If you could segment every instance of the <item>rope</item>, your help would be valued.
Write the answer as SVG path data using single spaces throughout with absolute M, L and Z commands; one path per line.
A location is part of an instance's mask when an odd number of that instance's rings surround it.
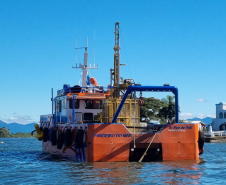
M 46 141 L 48 142 L 45 147 L 44 150 L 45 150 L 50 142 L 51 141 Z
M 40 159 L 34 162 L 36 162 L 40 161 L 48 157 L 49 156 L 53 155 L 54 154 L 59 151 L 61 150 L 59 148 L 58 150 Z
M 33 138 L 32 142 L 30 144 L 26 150 L 28 150 L 29 149 L 31 145 L 34 141 L 36 138 Z
M 221 157 L 215 154 L 209 150 L 205 148 L 203 148 L 212 154 L 216 157 L 221 159 L 221 160 L 225 161 L 226 160 Z
M 18 141 L 5 147 L 1 150 L 1 152 L 5 150 L 5 149 L 14 145 L 18 143 Z M 23 139 L 27 139 L 28 138 L 23 138 L 20 140 L 19 141 L 25 140 Z
M 143 155 L 140 159 L 139 162 L 142 162 L 143 159 L 146 154 L 154 139 L 156 135 L 156 132 L 152 139 L 150 143 L 149 144 L 149 145 Z

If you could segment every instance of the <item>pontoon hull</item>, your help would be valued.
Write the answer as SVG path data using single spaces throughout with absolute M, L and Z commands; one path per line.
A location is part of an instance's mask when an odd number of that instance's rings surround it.
M 84 135 L 82 148 L 78 149 L 73 146 L 71 147 L 79 153 L 77 155 L 71 148 L 63 146 L 63 148 L 59 150 L 56 146 L 52 146 L 50 140 L 42 143 L 43 151 L 65 156 L 83 162 L 108 162 L 131 161 L 139 161 L 150 143 L 150 147 L 143 159 L 143 161 L 170 160 L 176 160 L 199 159 L 199 152 L 200 152 L 198 143 L 199 137 L 198 124 L 168 124 L 163 130 L 156 133 L 144 133 L 136 134 L 132 133 L 122 124 L 88 124 L 78 124 L 70 125 L 73 134 L 72 139 L 74 143 L 76 136 L 76 128 L 86 130 Z M 70 127 L 65 125 L 61 125 L 59 130 L 62 130 L 62 127 Z M 134 134 L 135 136 L 135 146 L 134 143 Z

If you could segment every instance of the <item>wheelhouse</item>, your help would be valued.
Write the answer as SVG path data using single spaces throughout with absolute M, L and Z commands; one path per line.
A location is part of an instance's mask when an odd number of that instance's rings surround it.
M 58 94 L 54 99 L 53 102 L 53 113 L 55 116 L 55 121 L 53 121 L 57 124 L 74 123 L 80 123 L 97 122 L 96 115 L 101 112 L 102 112 L 102 100 L 106 99 L 106 98 L 111 94 L 106 91 L 102 90 L 102 92 L 98 92 L 98 93 L 87 90 L 89 92 L 75 93 L 71 92 L 67 93 L 59 89 Z

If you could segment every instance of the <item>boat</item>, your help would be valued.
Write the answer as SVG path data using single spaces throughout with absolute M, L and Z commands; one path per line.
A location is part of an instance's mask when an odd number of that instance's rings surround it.
M 51 154 L 63 156 L 81 162 L 108 162 L 137 161 L 141 162 L 171 160 L 198 160 L 203 151 L 204 141 L 204 133 L 200 130 L 198 124 L 179 123 L 179 113 L 178 92 L 177 88 L 168 84 L 161 86 L 144 86 L 135 83 L 133 79 L 127 79 L 123 80 L 120 76 L 120 59 L 119 22 L 115 22 L 115 29 L 114 64 L 114 69 L 110 69 L 110 84 L 105 88 L 99 84 L 95 78 L 90 78 L 87 74 L 87 70 L 97 68 L 93 66 L 88 67 L 88 48 L 85 46 L 84 63 L 74 68 L 81 68 L 83 72 L 82 81 L 82 86 L 76 85 L 71 87 L 69 84 L 64 84 L 62 89 L 57 91 L 57 96 L 52 99 L 52 114 L 40 115 L 40 125 L 36 124 L 34 130 L 38 133 L 34 136 L 42 142 L 42 150 Z M 175 97 L 175 123 L 167 123 L 167 124 L 140 126 L 140 106 L 143 106 L 142 92 L 172 92 Z M 136 92 L 140 92 L 140 98 L 136 97 Z

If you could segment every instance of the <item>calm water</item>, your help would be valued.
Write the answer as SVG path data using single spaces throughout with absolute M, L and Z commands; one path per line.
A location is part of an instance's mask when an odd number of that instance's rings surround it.
M 226 180 L 226 143 L 205 143 L 205 148 L 214 153 L 214 154 L 207 151 L 202 155 L 200 161 L 181 161 L 161 162 L 139 163 L 118 162 L 110 163 L 79 163 L 61 158 L 52 156 L 42 159 L 42 158 L 48 155 L 41 152 L 41 143 L 36 139 L 6 139 L 0 138 L 0 146 L 0 184 L 72 184 L 166 184 L 223 184 Z

